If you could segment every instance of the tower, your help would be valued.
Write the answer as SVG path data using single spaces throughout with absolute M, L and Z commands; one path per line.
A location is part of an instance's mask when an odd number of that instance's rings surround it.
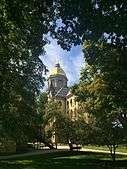
M 48 83 L 48 89 L 49 97 L 52 98 L 52 97 L 58 99 L 65 99 L 68 91 L 67 85 L 67 81 L 68 81 L 67 77 L 63 69 L 61 68 L 59 63 L 57 63 L 53 69 L 52 68 L 49 74 Z
M 61 67 L 59 63 L 57 63 L 54 67 L 54 68 L 50 70 L 48 80 L 48 96 L 49 100 L 52 99 L 53 99 L 59 102 L 61 107 L 61 113 L 66 113 L 66 98 L 68 91 L 67 82 L 68 80 L 66 75 L 64 71 Z M 52 138 L 52 142 L 54 142 L 57 146 L 58 139 L 56 134 L 54 130 L 54 132 Z
M 61 67 L 59 63 L 58 63 L 53 67 L 54 68 L 50 70 L 48 80 L 48 97 L 50 102 L 52 99 L 58 102 L 60 107 L 59 112 L 67 115 L 66 117 L 71 117 L 69 118 L 73 121 L 77 120 L 77 114 L 76 116 L 77 111 L 77 107 L 78 105 L 75 99 L 75 97 L 71 92 L 71 90 L 69 93 L 69 88 L 67 86 L 67 82 L 68 80 L 66 75 L 64 71 Z M 56 131 L 54 130 L 53 134 L 51 139 L 53 143 L 57 144 L 59 142 L 59 138 Z M 53 123 L 50 123 L 50 126 L 51 128 L 56 119 L 54 117 L 54 119 Z

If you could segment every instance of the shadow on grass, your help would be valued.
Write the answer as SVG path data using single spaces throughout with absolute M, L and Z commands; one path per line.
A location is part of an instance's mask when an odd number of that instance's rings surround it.
M 118 159 L 114 165 L 110 159 L 110 158 L 109 154 L 98 153 L 84 152 L 58 152 L 56 153 L 46 154 L 27 157 L 24 157 L 11 160 L 1 160 L 0 163 L 0 169 L 127 169 L 127 160 L 124 159 L 124 156 L 118 156 Z

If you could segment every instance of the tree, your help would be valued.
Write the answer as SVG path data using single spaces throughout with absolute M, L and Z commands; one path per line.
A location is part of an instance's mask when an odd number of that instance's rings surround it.
M 93 49 L 95 55 L 97 56 L 94 60 L 93 64 L 92 64 L 95 69 L 102 77 L 101 79 L 106 82 L 107 87 L 107 91 L 106 95 L 108 94 L 110 97 L 111 101 L 113 104 L 113 108 L 119 115 L 119 117 L 118 117 L 120 121 L 126 130 L 127 119 L 126 116 L 127 104 L 126 100 L 127 94 L 126 95 L 127 89 L 126 85 L 127 81 L 126 79 L 127 73 L 126 75 L 127 70 L 126 65 L 127 61 L 126 56 L 126 49 L 119 49 L 114 46 L 110 47 L 112 46 L 103 43 L 99 43 L 93 46 L 90 42 L 86 42 L 86 43 L 84 46 L 86 49 L 85 53 L 87 54 L 85 55 L 89 55 L 89 50 Z
M 46 105 L 45 114 L 44 112 L 42 124 L 41 126 L 44 130 L 41 132 L 45 132 L 45 138 L 51 143 L 55 143 L 55 144 L 57 148 L 57 143 L 60 143 L 69 144 L 71 140 L 72 143 L 81 143 L 81 141 L 79 140 L 83 135 L 81 137 L 81 125 L 83 129 L 83 120 L 81 124 L 80 122 L 82 121 L 73 121 L 70 116 L 70 115 L 66 113 L 66 112 L 62 110 L 61 106 L 61 102 L 59 100 L 55 100 L 51 99 Z
M 67 112 L 63 112 L 61 108 L 61 104 L 60 101 L 54 100 L 50 100 L 47 105 L 46 107 L 45 116 L 44 115 L 45 121 L 45 125 L 46 123 L 45 129 L 47 137 L 49 137 L 49 138 L 52 143 L 53 139 L 53 135 L 55 138 L 55 140 L 54 140 L 57 147 L 57 143 L 63 141 L 61 142 L 68 143 L 69 135 L 69 130 L 70 128 L 69 123 L 70 125 L 69 120 L 69 118 L 66 113 Z
M 45 10 L 50 5 L 46 5 L 37 3 L 33 1 L 29 4 L 29 2 L 17 1 L 16 0 L 12 2 L 2 0 L 0 3 L 1 18 L 0 19 L 1 30 L 0 37 L 0 47 L 1 51 L 0 64 L 0 77 L 1 75 L 0 88 L 1 91 L 0 96 L 1 100 L 0 105 L 0 116 L 2 123 L 2 128 L 1 137 L 9 137 L 19 142 L 27 140 L 27 134 L 32 132 L 28 129 L 31 129 L 32 121 L 34 117 L 35 109 L 34 107 L 35 103 L 35 99 L 36 95 L 39 90 L 44 84 L 44 79 L 41 73 L 46 69 L 42 62 L 39 58 L 39 54 L 40 54 L 45 43 L 42 39 L 42 32 L 46 34 L 45 30 L 47 30 L 48 24 L 41 29 L 41 24 L 39 24 L 41 19 L 40 15 L 38 13 L 40 9 L 38 8 L 40 5 L 40 8 L 45 6 Z M 47 16 L 47 19 L 44 19 L 47 21 L 49 17 Z M 46 10 L 47 15 L 48 14 L 48 10 Z M 43 14 L 45 13 L 43 10 Z
M 114 43 L 118 46 L 123 46 L 125 47 L 127 43 L 126 34 L 127 36 L 126 23 L 127 25 L 126 16 L 127 18 L 126 10 L 127 2 L 124 0 L 116 0 L 112 1 L 102 0 L 88 0 L 90 1 L 84 0 L 85 1 L 77 0 L 61 0 L 57 1 L 56 1 L 55 5 L 56 7 L 56 11 L 58 11 L 57 15 L 56 15 L 58 19 L 61 19 L 63 24 L 57 29 L 55 34 L 52 34 L 58 39 L 58 43 L 62 45 L 62 47 L 66 48 L 66 46 L 69 47 L 74 43 L 75 45 L 78 44 L 82 43 L 83 41 L 87 39 L 91 39 L 95 42 L 99 41 L 98 40 L 98 39 L 102 39 L 106 42 L 109 38 L 110 39 L 112 44 Z M 67 33 L 68 31 L 69 35 L 67 37 Z M 64 34 L 65 36 L 62 35 Z
M 101 118 L 97 120 L 96 125 L 96 131 L 94 130 L 96 134 L 94 135 L 96 136 L 95 139 L 97 139 L 98 143 L 102 145 L 106 145 L 108 148 L 110 152 L 111 157 L 114 163 L 116 159 L 116 149 L 119 145 L 119 144 L 123 143 L 123 129 L 120 124 L 117 118 L 117 117 L 116 113 L 112 112 L 110 115 L 101 117 Z
M 117 115 L 124 127 L 125 130 L 127 122 L 126 113 L 126 66 L 127 62 L 126 55 L 126 45 L 127 41 L 126 36 L 126 2 L 121 0 L 122 1 L 110 1 L 101 0 L 97 1 L 69 1 L 70 5 L 64 1 L 60 2 L 61 5 L 57 7 L 61 9 L 60 15 L 62 16 L 66 14 L 63 20 L 64 25 L 63 28 L 58 28 L 62 35 L 68 28 L 70 35 L 66 38 L 72 37 L 70 33 L 75 33 L 75 39 L 77 43 L 81 43 L 81 40 L 91 40 L 87 42 L 88 48 L 84 50 L 85 56 L 87 62 L 91 67 L 88 71 L 84 71 L 81 79 L 84 81 L 80 83 L 80 93 L 78 89 L 77 94 L 81 100 L 85 101 L 85 111 L 87 112 L 94 113 L 99 116 L 105 107 L 109 115 L 113 110 L 117 111 Z M 94 105 L 98 107 L 96 108 L 102 111 L 95 111 Z M 108 43 L 108 45 L 104 44 L 104 46 L 102 42 Z M 97 94 L 99 95 L 99 99 L 97 99 Z M 100 85 L 100 87 L 96 92 L 96 90 Z M 57 34 L 56 37 L 61 35 Z M 99 78 L 99 74 L 102 76 Z M 95 83 L 93 82 L 95 79 Z M 110 105 L 107 104 L 110 103 Z
M 63 49 L 69 50 L 72 45 L 76 45 L 82 43 L 84 39 L 88 38 L 92 38 L 96 41 L 101 38 L 105 31 L 113 43 L 114 43 L 121 47 L 126 47 L 126 2 L 123 0 L 108 2 L 106 0 L 92 1 L 84 1 L 74 0 L 76 1 L 68 0 L 70 1 L 64 0 L 60 1 L 56 0 L 52 1 L 48 0 L 40 1 L 36 0 L 28 1 L 15 0 L 12 2 L 8 0 L 1 0 L 0 5 L 0 26 L 1 30 L 0 37 L 0 47 L 1 51 L 0 64 L 0 74 L 1 78 L 0 87 L 1 92 L 0 95 L 1 100 L 0 107 L 1 120 L 3 123 L 2 136 L 4 132 L 6 136 L 13 137 L 13 131 L 8 125 L 10 123 L 7 119 L 13 120 L 11 114 L 13 114 L 13 110 L 15 109 L 15 114 L 18 114 L 15 123 L 18 119 L 20 123 L 20 115 L 32 116 L 34 110 L 33 105 L 35 102 L 35 97 L 39 90 L 44 84 L 44 79 L 41 72 L 45 72 L 46 68 L 39 57 L 40 53 L 44 54 L 44 45 L 49 42 L 45 36 L 49 33 L 52 37 L 57 39 L 58 44 L 60 44 Z M 24 100 L 21 104 L 27 104 L 23 108 L 17 106 L 20 105 L 20 99 L 18 100 L 19 104 L 15 104 L 15 100 L 18 96 Z M 22 132 L 26 138 L 27 136 L 22 130 L 18 131 L 19 123 L 17 126 L 17 133 Z M 29 124 L 29 118 L 24 118 L 28 120 L 26 121 L 23 120 L 25 126 Z M 107 40 L 106 36 L 103 36 L 103 40 Z M 29 94 L 30 102 L 29 101 L 28 97 Z
M 37 106 L 36 104 L 37 111 L 37 115 L 35 116 L 37 116 L 36 121 L 36 125 L 42 127 L 42 128 L 45 127 L 44 117 L 45 116 L 46 108 L 46 107 L 48 103 L 48 96 L 46 92 L 42 92 L 44 93 L 40 93 L 40 94 L 37 98 L 37 104 L 36 102 Z
M 93 138 L 94 136 L 98 137 L 98 143 L 103 144 L 105 143 L 108 147 L 111 153 L 111 155 L 114 162 L 115 160 L 115 151 L 118 144 L 122 142 L 124 136 L 120 134 L 123 133 L 123 129 L 126 130 L 125 125 L 126 127 L 126 122 L 124 121 L 125 122 L 124 126 L 120 118 L 121 114 L 120 115 L 119 109 L 123 110 L 124 111 L 125 110 L 127 105 L 126 101 L 123 102 L 123 98 L 126 97 L 126 79 L 124 79 L 126 75 L 124 67 L 125 62 L 122 62 L 121 59 L 123 58 L 121 50 L 120 50 L 115 47 L 111 47 L 105 44 L 101 43 L 94 47 L 94 52 L 96 56 L 94 61 L 92 65 L 88 65 L 82 70 L 81 75 L 81 79 L 79 85 L 75 86 L 74 85 L 73 92 L 78 96 L 78 100 L 82 102 L 84 110 L 84 112 L 89 114 L 93 116 L 94 121 L 93 126 Z M 86 53 L 87 55 L 87 50 L 91 47 L 91 43 L 86 43 Z M 97 131 L 97 136 L 96 134 L 95 136 L 95 131 Z

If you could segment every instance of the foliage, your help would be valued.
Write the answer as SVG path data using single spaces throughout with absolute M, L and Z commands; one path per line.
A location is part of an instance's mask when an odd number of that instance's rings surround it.
M 58 39 L 58 43 L 62 45 L 63 48 L 69 47 L 74 43 L 75 45 L 80 43 L 87 39 L 92 39 L 96 43 L 98 39 L 102 39 L 105 41 L 109 41 L 109 39 L 113 45 L 114 42 L 118 46 L 126 46 L 127 42 L 126 36 L 127 34 L 126 26 L 127 22 L 126 19 L 127 15 L 126 12 L 127 2 L 124 0 L 116 0 L 112 1 L 102 0 L 88 0 L 90 1 L 84 0 L 85 1 L 77 0 L 60 0 L 55 2 L 57 14 L 56 17 L 61 20 L 63 26 L 59 26 L 56 30 L 56 34 L 52 34 Z M 68 31 L 68 35 L 66 35 L 67 33 Z M 65 36 L 62 35 L 64 34 Z
M 75 120 L 71 119 L 70 114 L 65 113 L 67 112 L 62 111 L 60 102 L 57 100 L 50 100 L 47 105 L 46 107 L 45 118 L 45 125 L 46 123 L 45 129 L 47 138 L 49 136 L 50 139 L 52 139 L 52 136 L 55 135 L 55 139 L 56 143 L 60 143 L 69 144 L 70 142 L 73 144 L 84 144 L 84 142 L 88 142 L 87 139 L 89 136 L 88 132 L 89 133 L 90 132 L 89 127 L 90 129 L 90 125 L 87 124 L 83 117 L 84 116 L 80 116 L 80 118 L 76 119 Z
M 1 54 L 0 61 L 0 92 L 1 90 L 0 96 L 1 100 L 0 105 L 0 118 L 2 122 L 1 137 L 11 137 L 15 139 L 20 139 L 20 141 L 25 138 L 27 139 L 27 134 L 32 132 L 26 130 L 31 128 L 33 121 L 35 110 L 34 108 L 36 95 L 39 90 L 44 84 L 44 79 L 41 73 L 46 71 L 46 68 L 39 57 L 40 54 L 44 54 L 44 45 L 49 42 L 45 36 L 49 33 L 52 37 L 57 39 L 58 44 L 60 44 L 63 49 L 69 50 L 72 45 L 80 44 L 84 39 L 89 38 L 96 41 L 100 38 L 107 41 L 108 38 L 114 43 L 121 47 L 126 47 L 126 6 L 127 2 L 123 0 L 110 1 L 102 0 L 95 1 L 67 0 L 56 0 L 52 1 L 48 0 L 41 1 L 35 0 L 28 1 L 16 0 L 12 1 L 8 0 L 0 0 L 0 50 Z M 104 36 L 104 33 L 107 33 L 108 37 Z
M 94 139 L 94 143 L 106 144 L 110 149 L 113 160 L 115 160 L 115 150 L 118 145 L 123 139 L 123 129 L 127 130 L 126 129 L 126 122 L 120 119 L 122 113 L 118 110 L 122 110 L 124 115 L 127 106 L 126 99 L 125 101 L 127 91 L 126 84 L 126 74 L 125 72 L 126 68 L 125 66 L 126 62 L 125 53 L 125 49 L 117 49 L 119 48 L 109 46 L 103 43 L 99 43 L 92 46 L 92 42 L 88 41 L 89 42 L 85 42 L 84 48 L 86 49 L 85 55 L 89 55 L 89 50 L 92 48 L 96 57 L 94 58 L 94 62 L 90 65 L 88 65 L 82 70 L 81 75 L 81 79 L 79 85 L 73 87 L 73 92 L 78 96 L 78 100 L 83 104 L 83 109 L 84 113 L 92 114 L 94 121 L 92 125 L 93 129 L 93 135 L 92 137 L 97 139 Z M 124 118 L 126 119 L 126 115 Z
M 127 60 L 126 55 L 127 49 L 125 48 L 119 49 L 121 48 L 117 48 L 114 46 L 107 45 L 105 44 L 102 43 L 94 45 L 94 53 L 97 57 L 98 58 L 94 59 L 93 66 L 98 77 L 99 76 L 101 77 L 97 79 L 99 80 L 100 79 L 101 80 L 100 83 L 102 90 L 102 92 L 105 92 L 105 95 L 103 98 L 106 96 L 109 100 L 110 98 L 110 106 L 112 103 L 112 110 L 116 111 L 119 115 L 119 117 L 118 117 L 125 129 L 126 127 L 126 116 L 127 104 L 126 100 L 127 94 L 127 85 L 126 87 L 127 82 L 126 78 L 127 74 L 127 66 L 126 68 Z M 89 48 L 85 43 L 84 46 L 86 50 L 86 55 L 89 55 L 89 50 L 93 47 L 89 46 Z M 92 81 L 97 81 L 95 80 L 94 80 Z M 82 78 L 84 77 L 83 75 Z
M 0 40 L 1 57 L 0 58 L 0 79 L 1 77 L 0 86 L 1 91 L 0 96 L 1 100 L 0 105 L 0 117 L 2 122 L 2 126 L 1 137 L 10 137 L 18 142 L 25 141 L 27 140 L 27 137 L 31 131 L 33 121 L 35 114 L 35 98 L 38 91 L 44 84 L 44 79 L 42 74 L 46 69 L 42 62 L 39 58 L 39 54 L 43 52 L 43 48 L 46 41 L 44 41 L 42 36 L 48 31 L 47 26 L 48 28 L 49 17 L 50 19 L 48 10 L 47 8 L 51 5 L 32 1 L 30 3 L 27 1 L 8 1 L 2 0 L 0 3 L 0 23 L 1 27 Z M 43 23 L 45 21 L 48 23 L 42 27 L 42 23 L 40 23 L 40 19 Z M 39 10 L 46 8 L 43 10 L 43 17 L 41 12 L 39 15 Z M 47 14 L 47 18 L 44 17 L 45 13 Z
M 50 100 L 47 105 L 46 108 L 46 110 L 44 118 L 45 118 L 45 122 L 46 126 L 45 125 L 45 130 L 47 134 L 45 135 L 49 135 L 50 139 L 51 139 L 54 134 L 55 136 L 56 142 L 61 142 L 61 141 L 65 143 L 68 143 L 68 141 L 71 129 L 70 120 L 65 111 L 64 113 L 62 110 L 60 101 L 54 100 Z
M 36 124 L 38 127 L 41 126 L 43 128 L 45 124 L 44 119 L 46 108 L 46 107 L 48 103 L 48 97 L 46 92 L 42 92 L 44 93 L 40 93 L 40 94 L 37 98 L 37 104 L 36 102 L 37 106 L 36 104 L 37 111 L 36 118 Z

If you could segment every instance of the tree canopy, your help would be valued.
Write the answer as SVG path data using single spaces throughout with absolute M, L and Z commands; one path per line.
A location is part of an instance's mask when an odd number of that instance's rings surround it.
M 29 4 L 29 1 L 20 1 L 16 0 L 12 2 L 3 0 L 0 3 L 0 12 L 1 10 L 0 21 L 1 28 L 0 35 L 0 47 L 1 51 L 0 64 L 0 77 L 1 75 L 0 88 L 1 91 L 0 96 L 1 100 L 0 104 L 1 118 L 3 131 L 1 133 L 3 137 L 3 134 L 13 138 L 14 136 L 14 128 L 15 130 L 15 139 L 20 138 L 21 134 L 24 139 L 28 136 L 23 131 L 23 127 L 25 130 L 31 128 L 32 123 L 31 118 L 33 120 L 35 112 L 35 98 L 37 93 L 44 84 L 44 79 L 42 75 L 46 68 L 42 62 L 39 58 L 39 54 L 44 52 L 43 49 L 45 43 L 44 36 L 49 30 L 48 29 L 51 17 L 50 3 L 47 1 L 42 2 L 32 1 Z M 16 133 L 20 135 L 16 137 Z
M 89 55 L 89 51 L 92 47 L 95 55 L 94 60 L 91 65 L 87 63 L 86 67 L 82 70 L 80 79 L 80 83 L 78 85 L 74 86 L 72 90 L 77 96 L 78 101 L 83 104 L 83 109 L 84 113 L 87 113 L 93 116 L 93 121 L 91 124 L 91 128 L 93 132 L 94 143 L 99 144 L 106 144 L 109 148 L 113 160 L 115 160 L 115 152 L 116 148 L 123 140 L 123 134 L 126 139 L 126 135 L 127 115 L 126 117 L 127 109 L 127 103 L 125 98 L 127 97 L 127 90 L 126 83 L 127 85 L 126 76 L 126 59 L 124 54 L 125 50 L 117 48 L 116 46 L 112 46 L 105 43 L 100 42 L 93 45 L 89 40 L 84 43 L 85 53 L 87 55 Z M 93 140 L 87 140 L 91 142 Z
M 57 12 L 58 10 L 57 17 L 58 19 L 62 19 L 63 26 L 58 28 L 56 34 L 56 38 L 58 38 L 58 42 L 61 44 L 68 42 L 71 46 L 72 42 L 76 45 L 76 44 L 80 44 L 82 42 L 86 39 L 91 39 L 95 41 L 98 41 L 98 39 L 102 39 L 106 42 L 109 38 L 111 41 L 111 43 L 115 43 L 119 46 L 126 46 L 127 42 L 126 36 L 127 34 L 126 26 L 127 24 L 127 19 L 126 21 L 127 16 L 126 12 L 127 6 L 127 2 L 124 0 L 115 0 L 111 1 L 103 0 L 88 0 L 90 1 L 84 0 L 85 1 L 79 0 L 60 0 L 55 2 L 56 6 Z M 67 31 L 70 34 L 67 36 L 63 36 L 64 33 L 66 35 Z
M 7 135 L 14 137 L 13 132 L 13 128 L 18 128 L 17 129 L 17 133 L 26 133 L 21 130 L 20 124 L 20 118 L 24 113 L 24 126 L 28 125 L 30 128 L 31 124 L 28 117 L 33 117 L 35 110 L 34 108 L 35 98 L 39 90 L 44 84 L 43 72 L 47 69 L 38 56 L 44 53 L 44 45 L 48 43 L 47 34 L 49 34 L 52 38 L 56 38 L 59 45 L 64 49 L 69 50 L 71 46 L 81 44 L 86 39 L 91 39 L 96 43 L 99 39 L 106 41 L 109 39 L 111 44 L 119 46 L 123 49 L 127 44 L 126 38 L 127 32 L 126 26 L 127 22 L 126 17 L 126 12 L 127 2 L 123 0 L 115 0 L 111 1 L 103 0 L 83 0 L 53 0 L 55 1 L 47 0 L 42 1 L 34 0 L 29 1 L 17 0 L 12 1 L 8 0 L 0 0 L 0 52 L 1 55 L 0 60 L 0 89 L 1 91 L 0 96 L 1 100 L 0 105 L 0 117 L 3 124 L 3 133 L 8 133 Z M 14 119 L 16 119 L 11 128 L 10 127 L 10 120 L 12 123 Z M 90 59 L 94 55 L 89 55 Z M 18 130 L 19 125 L 19 132 Z

